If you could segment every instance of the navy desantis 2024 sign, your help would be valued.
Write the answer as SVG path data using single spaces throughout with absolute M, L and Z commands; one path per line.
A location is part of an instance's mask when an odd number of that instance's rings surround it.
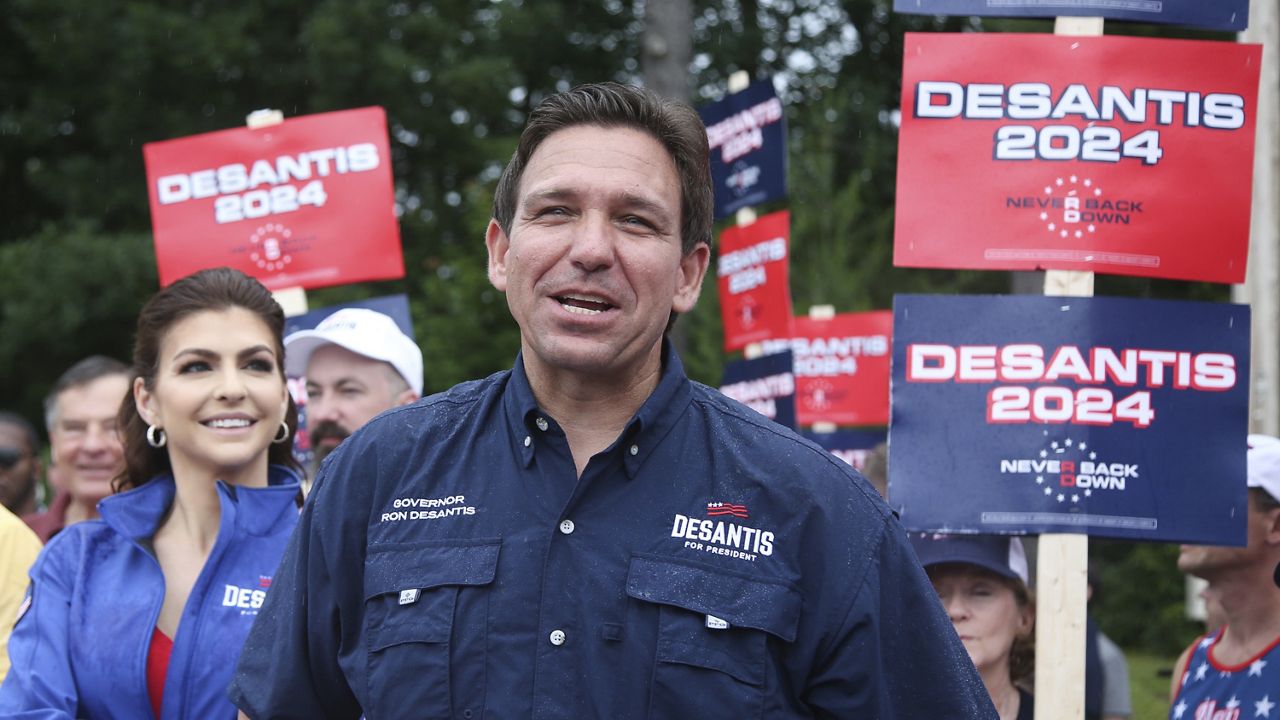
M 906 35 L 893 262 L 899 266 L 1019 270 L 1064 269 L 1227 283 L 1244 282 L 1248 244 L 1260 45 L 1122 37 L 1068 37 L 1047 35 L 910 33 Z
M 1238 31 L 1246 28 L 1248 21 L 1248 0 L 977 0 L 894 0 L 894 10 L 903 13 L 943 15 L 1049 17 L 1056 16 L 1092 16 L 1140 22 L 1184 25 L 1208 29 Z
M 1245 539 L 1245 454 L 1250 316 L 1248 306 L 1110 298 L 905 296 L 895 298 L 889 497 L 908 529 L 990 533 L 1069 532 L 1138 539 L 1242 546 Z
M 786 127 L 782 104 L 775 94 L 771 80 L 765 79 L 752 84 L 743 91 L 728 95 L 722 100 L 703 107 L 700 114 L 707 129 L 711 158 L 711 169 L 714 186 L 716 219 L 726 217 L 742 208 L 786 197 Z
M 790 350 L 753 359 L 731 362 L 726 364 L 720 392 L 754 409 L 770 419 L 792 429 L 796 429 L 796 389 L 792 354 Z

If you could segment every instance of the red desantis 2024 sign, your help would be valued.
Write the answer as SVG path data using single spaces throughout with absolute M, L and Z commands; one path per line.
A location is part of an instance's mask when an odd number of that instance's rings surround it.
M 787 338 L 791 335 L 792 309 L 789 282 L 789 211 L 780 211 L 763 216 L 750 225 L 730 227 L 722 233 L 717 267 L 718 283 L 726 351 L 738 350 L 750 344 L 772 339 Z
M 292 118 L 281 124 L 255 129 L 232 129 L 144 145 L 154 237 L 160 281 L 163 286 L 200 269 L 228 265 L 260 279 L 269 289 L 297 286 L 312 288 L 370 280 L 404 277 L 404 269 L 394 199 L 386 118 L 383 108 L 373 107 Z
M 894 263 L 899 266 L 1028 270 L 1062 269 L 1229 283 L 1242 282 L 1246 271 L 1260 46 L 1220 42 L 1008 34 L 906 34 L 898 174 Z
M 791 340 L 766 343 L 766 351 L 775 350 L 778 345 L 785 345 L 793 351 L 796 386 L 796 409 L 798 425 L 809 426 L 819 422 L 858 426 L 883 426 L 889 423 L 889 382 L 893 318 L 891 310 L 841 314 L 827 319 L 818 319 L 802 316 L 794 318 L 794 334 Z

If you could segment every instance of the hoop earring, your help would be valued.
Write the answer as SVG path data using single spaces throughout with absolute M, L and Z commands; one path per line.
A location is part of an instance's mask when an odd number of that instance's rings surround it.
M 287 441 L 292 434 L 286 422 L 282 420 L 280 430 L 273 439 L 273 444 L 281 444 Z
M 167 442 L 167 436 L 163 429 L 153 425 L 149 425 L 146 434 L 146 439 L 149 445 L 154 448 L 161 448 L 165 446 Z

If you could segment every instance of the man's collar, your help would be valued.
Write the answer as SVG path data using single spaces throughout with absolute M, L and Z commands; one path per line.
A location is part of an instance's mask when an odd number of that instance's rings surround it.
M 692 398 L 692 390 L 681 361 L 671 344 L 664 337 L 661 367 L 658 385 L 624 427 L 618 438 L 604 453 L 612 453 L 621 445 L 628 477 L 633 477 L 655 446 L 675 425 Z M 539 407 L 528 379 L 521 352 L 517 357 L 504 396 L 503 402 L 511 437 L 516 444 L 523 466 L 527 467 L 532 463 L 542 433 L 556 430 L 554 419 Z

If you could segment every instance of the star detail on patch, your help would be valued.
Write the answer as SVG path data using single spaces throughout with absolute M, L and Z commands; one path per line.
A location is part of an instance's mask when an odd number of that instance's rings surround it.
M 1195 677 L 1195 681 L 1204 680 L 1206 676 L 1208 669 L 1207 663 L 1203 663 L 1197 667 Z
M 1265 660 L 1259 659 L 1250 664 L 1247 676 L 1256 676 L 1261 677 L 1263 668 L 1267 665 Z
M 1269 718 L 1271 710 L 1277 705 L 1269 700 L 1269 694 L 1261 700 L 1255 702 L 1255 712 L 1254 717 L 1264 717 Z
M 1182 718 L 1187 708 L 1185 701 L 1180 701 L 1173 709 L 1173 716 L 1174 720 L 1178 720 Z

